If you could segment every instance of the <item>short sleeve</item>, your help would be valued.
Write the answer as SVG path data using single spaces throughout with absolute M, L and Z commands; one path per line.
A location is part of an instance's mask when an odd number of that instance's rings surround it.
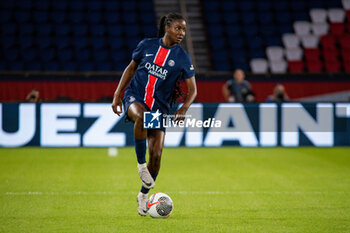
M 137 61 L 135 62 L 140 62 L 141 58 L 142 60 L 143 55 L 145 40 L 143 40 L 140 42 L 139 43 L 135 49 L 132 54 L 132 60 Z
M 185 79 L 191 78 L 191 77 L 195 76 L 195 73 L 194 68 L 190 57 L 187 53 L 186 55 L 187 55 L 185 60 L 183 70 L 183 74 L 182 78 Z

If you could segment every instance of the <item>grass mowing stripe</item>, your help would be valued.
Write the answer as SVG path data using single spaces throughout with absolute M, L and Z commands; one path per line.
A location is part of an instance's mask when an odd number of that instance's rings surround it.
M 350 192 L 336 191 L 329 191 L 325 192 L 315 191 L 274 191 L 276 192 L 268 191 L 227 191 L 229 192 L 211 191 L 199 192 L 193 191 L 180 191 L 178 192 L 167 192 L 170 194 L 194 195 L 224 195 L 255 194 L 259 194 L 282 195 L 294 195 L 317 194 L 321 195 L 334 194 L 338 194 L 349 195 Z M 30 192 L 7 192 L 2 195 L 15 196 L 25 196 L 46 195 L 102 195 L 133 195 L 136 193 L 134 192 L 86 192 L 82 191 L 70 192 L 42 192 L 34 191 Z
M 156 187 L 151 192 L 164 192 L 170 195 L 174 202 L 174 211 L 171 217 L 165 220 L 160 220 L 138 216 L 136 209 L 136 196 L 140 187 L 133 148 L 119 148 L 117 157 L 108 157 L 108 150 L 104 148 L 34 148 L 0 149 L 0 232 L 350 232 L 350 150 L 346 148 L 248 148 L 227 147 L 223 148 L 164 148 L 161 170 L 156 182 Z

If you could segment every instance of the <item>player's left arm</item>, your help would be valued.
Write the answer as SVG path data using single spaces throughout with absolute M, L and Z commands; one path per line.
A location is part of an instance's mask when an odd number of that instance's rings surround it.
M 187 87 L 187 94 L 184 102 L 180 109 L 176 111 L 174 115 L 176 116 L 176 121 L 180 121 L 185 119 L 185 115 L 187 111 L 190 106 L 194 101 L 197 95 L 197 89 L 196 85 L 195 76 L 193 76 L 184 80 Z

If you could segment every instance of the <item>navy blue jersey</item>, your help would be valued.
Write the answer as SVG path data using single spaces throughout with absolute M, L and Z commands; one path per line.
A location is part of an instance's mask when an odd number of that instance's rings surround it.
M 151 111 L 159 109 L 164 113 L 168 113 L 170 97 L 178 79 L 186 79 L 194 76 L 194 70 L 189 54 L 179 45 L 168 47 L 164 46 L 161 42 L 161 38 L 143 39 L 132 53 L 132 59 L 139 64 L 135 74 L 125 92 L 125 96 L 131 96 L 143 101 Z

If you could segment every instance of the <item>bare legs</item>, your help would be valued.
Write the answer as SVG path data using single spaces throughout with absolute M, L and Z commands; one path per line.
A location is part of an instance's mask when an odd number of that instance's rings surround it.
M 139 140 L 143 140 L 147 137 L 149 153 L 148 169 L 153 178 L 157 175 L 160 169 L 161 158 L 164 142 L 165 132 L 160 130 L 148 130 L 143 128 L 143 112 L 148 110 L 139 102 L 135 102 L 129 106 L 127 113 L 129 117 L 134 123 L 134 135 L 135 139 Z
M 129 106 L 128 111 L 127 113 L 129 118 L 134 122 L 134 137 L 139 140 L 145 139 L 147 135 L 147 129 L 144 129 L 143 126 L 143 112 L 147 110 L 145 108 L 141 103 L 137 102 L 135 102 Z
M 148 169 L 152 176 L 153 177 L 158 174 L 159 170 L 160 170 L 161 158 L 163 148 L 164 144 L 164 139 L 165 135 L 164 131 L 158 130 L 150 130 L 148 133 L 148 142 L 149 154 Z

